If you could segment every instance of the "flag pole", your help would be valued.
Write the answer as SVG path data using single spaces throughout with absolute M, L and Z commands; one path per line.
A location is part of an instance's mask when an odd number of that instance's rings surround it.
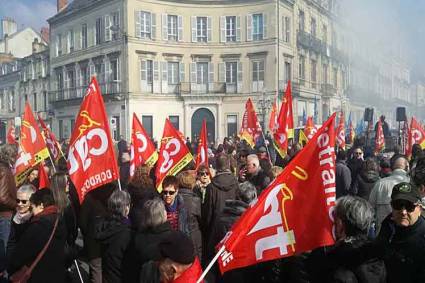
M 80 270 L 76 259 L 74 259 L 74 263 L 76 267 L 78 273 L 81 283 L 84 283 Z
M 197 281 L 196 283 L 201 283 L 202 281 L 205 277 L 214 264 L 218 259 L 221 253 L 225 250 L 225 246 L 223 245 L 219 250 L 217 253 L 211 261 L 203 272 L 200 277 Z

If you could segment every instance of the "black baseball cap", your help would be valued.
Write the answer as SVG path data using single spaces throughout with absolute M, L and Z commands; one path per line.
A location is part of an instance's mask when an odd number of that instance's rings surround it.
M 391 196 L 392 201 L 397 200 L 405 200 L 409 201 L 413 203 L 417 203 L 421 201 L 422 197 L 418 188 L 413 184 L 405 182 L 403 182 L 394 186 L 393 189 Z

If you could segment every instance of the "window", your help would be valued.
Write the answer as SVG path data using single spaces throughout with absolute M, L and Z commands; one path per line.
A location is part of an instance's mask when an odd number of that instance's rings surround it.
M 197 84 L 207 84 L 208 82 L 208 63 L 206 62 L 199 62 L 196 64 L 197 78 Z
M 303 56 L 299 56 L 299 79 L 301 80 L 305 80 L 305 57 Z M 303 81 L 302 83 L 304 83 Z
M 284 42 L 290 43 L 291 31 L 291 24 L 290 17 L 284 17 L 284 21 L 283 26 L 284 26 L 283 33 L 283 38 Z
M 10 91 L 9 98 L 9 112 L 11 112 L 15 111 L 15 92 L 12 88 Z
M 156 18 L 155 14 L 145 11 L 139 11 L 138 14 L 136 22 L 136 36 L 141 38 L 144 39 L 153 39 L 155 38 L 156 28 Z
M 112 25 L 114 28 L 114 30 L 112 32 L 112 40 L 117 40 L 119 36 L 120 24 L 119 16 L 119 12 L 113 12 L 112 15 Z
M 48 95 L 47 91 L 43 91 L 43 101 L 44 111 L 47 111 L 48 109 Z
M 337 68 L 333 68 L 333 79 L 334 87 L 337 88 L 338 86 L 338 70 Z
M 101 38 L 102 34 L 102 18 L 98 18 L 97 20 L 96 18 L 95 36 L 95 45 L 97 45 L 101 44 L 102 40 Z
M 60 120 L 58 121 L 59 125 L 59 138 L 62 140 L 64 137 L 63 120 Z
M 317 76 L 317 61 L 315 60 L 311 60 L 311 76 L 312 88 L 314 89 L 316 88 Z
M 322 82 L 325 84 L 329 83 L 328 82 L 328 65 L 324 64 L 322 66 Z
M 207 17 L 197 17 L 196 20 L 196 33 L 197 41 L 200 42 L 207 42 L 208 39 L 207 34 Z
M 229 42 L 233 42 L 237 40 L 236 37 L 236 16 L 226 16 L 226 41 Z
M 69 70 L 67 71 L 68 83 L 68 88 L 75 88 L 76 84 L 75 75 L 75 71 L 73 70 Z
M 263 14 L 254 14 L 252 15 L 253 25 L 253 40 L 262 40 L 264 36 L 263 31 L 264 33 L 264 25 L 263 18 Z
M 147 60 L 146 63 L 146 75 L 148 84 L 152 84 L 153 82 L 153 61 L 151 60 Z
M 299 11 L 299 31 L 304 31 L 305 29 L 305 16 L 304 11 L 300 10 Z
M 323 25 L 322 30 L 322 39 L 324 43 L 327 43 L 327 26 L 325 25 Z
M 3 89 L 0 93 L 0 110 L 4 110 L 5 106 L 5 99 L 4 92 Z
M 119 60 L 118 58 L 115 58 L 110 60 L 111 74 L 111 80 L 115 82 L 120 80 Z
M 74 128 L 75 124 L 75 119 L 71 119 L 70 122 L 70 124 L 71 128 L 70 126 L 71 132 L 72 132 Z
M 37 98 L 37 93 L 33 93 L 33 111 L 37 112 L 38 111 Z
M 87 24 L 82 24 L 81 33 L 81 42 L 82 46 L 81 44 L 82 49 L 84 49 L 88 47 L 87 30 Z
M 81 81 L 80 83 L 82 87 L 84 87 L 88 85 L 89 83 L 89 73 L 87 67 L 83 67 L 85 66 L 81 67 L 80 72 L 81 70 Z
M 112 116 L 111 122 L 111 126 L 112 134 L 114 140 L 117 141 L 119 140 L 120 132 L 120 117 L 118 116 Z
M 178 39 L 178 17 L 175 15 L 168 15 L 167 21 L 168 25 L 168 40 L 173 41 L 177 41 Z
M 285 79 L 285 83 L 291 80 L 291 63 L 289 62 L 285 62 L 284 69 Z
M 264 81 L 264 60 L 260 60 L 258 61 L 254 61 L 252 62 L 253 70 L 253 81 L 256 82 L 260 81 Z
M 172 124 L 175 129 L 179 130 L 179 116 L 169 116 L 169 120 L 171 124 Z
M 73 52 L 74 50 L 74 32 L 73 30 L 69 30 L 68 33 L 68 53 Z
M 168 62 L 168 68 L 167 66 L 168 72 L 168 84 L 171 85 L 175 85 L 179 83 L 179 63 L 177 62 Z
M 315 37 L 316 37 L 316 31 L 317 29 L 316 20 L 315 18 L 311 18 L 311 35 Z
M 56 50 L 56 55 L 58 56 L 62 55 L 62 35 L 60 34 L 57 35 Z
M 229 137 L 238 135 L 237 134 L 237 115 L 227 115 L 227 136 Z
M 153 134 L 153 117 L 149 115 L 143 115 L 142 118 L 142 124 L 145 129 L 147 134 L 152 138 Z
M 237 83 L 237 62 L 226 62 L 226 83 L 230 84 L 234 84 Z

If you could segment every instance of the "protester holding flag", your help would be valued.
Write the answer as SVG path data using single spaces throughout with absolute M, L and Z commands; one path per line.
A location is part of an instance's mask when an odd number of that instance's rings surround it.
M 269 174 L 265 172 L 263 168 L 260 165 L 260 161 L 257 155 L 253 154 L 247 156 L 247 169 L 245 175 L 246 173 L 245 179 L 251 183 L 256 187 L 258 195 L 260 195 L 263 190 L 269 185 L 271 180 L 270 179 Z

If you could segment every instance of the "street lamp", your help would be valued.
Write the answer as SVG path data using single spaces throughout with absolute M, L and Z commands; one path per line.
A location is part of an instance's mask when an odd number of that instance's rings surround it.
M 262 120 L 261 127 L 262 125 L 263 133 L 265 129 L 265 121 L 266 113 L 268 113 L 271 107 L 272 102 L 265 89 L 261 94 L 261 96 L 258 102 L 259 109 L 261 110 Z

